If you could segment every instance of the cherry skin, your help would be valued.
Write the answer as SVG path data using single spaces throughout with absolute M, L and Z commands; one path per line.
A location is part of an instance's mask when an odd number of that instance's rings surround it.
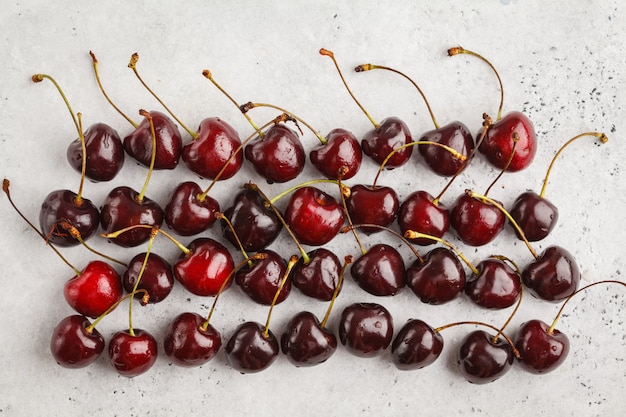
M 563 363 L 567 357 L 570 345 L 568 337 L 563 333 L 556 329 L 549 333 L 550 326 L 544 322 L 539 320 L 530 320 L 520 325 L 515 343 L 517 349 L 520 353 L 520 363 L 524 369 L 536 374 L 541 374 L 553 371 Z
M 457 356 L 457 362 L 461 372 L 468 381 L 475 384 L 483 384 L 495 381 L 504 375 L 511 367 L 514 361 L 513 347 L 501 338 L 494 342 L 493 337 L 484 331 L 480 330 L 475 330 L 467 335 L 464 339 L 459 349 Z
M 412 142 L 412 137 L 408 127 L 403 121 L 395 117 L 390 117 L 385 119 L 375 128 L 366 133 L 361 142 L 361 147 L 364 154 L 380 165 L 386 158 L 395 149 Z M 412 154 L 413 148 L 408 147 L 397 152 L 389 159 L 385 165 L 387 169 L 397 168 L 407 163 Z
M 100 212 L 90 200 L 83 198 L 77 202 L 77 194 L 69 190 L 57 190 L 48 194 L 42 203 L 39 215 L 40 228 L 42 233 L 47 236 L 48 240 L 53 244 L 65 247 L 79 245 L 80 241 L 71 236 L 68 232 L 61 230 L 59 223 L 62 221 L 66 221 L 78 230 L 82 239 L 86 240 L 94 234 L 98 228 L 100 221 Z
M 550 246 L 544 250 L 537 260 L 533 261 L 523 270 L 522 277 L 522 281 L 532 295 L 543 300 L 554 302 L 559 302 L 565 299 L 571 295 L 577 290 L 580 280 L 580 273 L 579 268 L 572 254 L 563 248 L 558 246 Z
M 337 339 L 333 332 L 326 328 L 322 327 L 317 317 L 313 314 L 307 311 L 303 311 L 294 316 L 287 325 L 285 331 L 281 337 L 281 349 L 291 363 L 298 367 L 314 366 L 322 363 L 329 359 L 334 353 L 337 347 Z
M 325 244 L 332 240 L 338 233 L 344 222 L 344 211 L 342 205 L 330 195 L 312 186 L 308 186 L 297 189 L 293 192 L 286 207 L 284 217 L 291 230 L 300 243 L 313 246 L 320 246 Z
M 81 368 L 87 366 L 97 360 L 103 351 L 105 346 L 105 341 L 103 336 L 95 329 L 88 331 L 87 329 L 91 324 L 87 318 L 81 315 L 72 315 L 66 317 L 59 322 L 53 331 L 50 344 L 50 350 L 56 362 L 60 365 L 66 368 Z
M 171 264 L 156 253 L 151 252 L 148 257 L 145 268 L 137 289 L 142 289 L 147 291 L 149 295 L 149 303 L 158 303 L 165 299 L 171 292 L 175 281 Z M 130 293 L 134 290 L 135 284 L 143 265 L 145 259 L 146 253 L 140 253 L 132 258 L 128 263 L 128 267 L 122 276 L 122 282 L 125 292 Z M 142 292 L 135 295 L 138 299 L 143 297 Z
M 427 253 L 422 262 L 418 259 L 406 270 L 406 282 L 408 287 L 419 297 L 422 302 L 436 305 L 448 302 L 456 298 L 464 289 L 466 282 L 466 276 L 465 271 L 458 258 L 450 249 L 440 247 L 434 249 Z
M 397 220 L 402 233 L 411 230 L 421 233 L 441 238 L 448 230 L 450 226 L 450 214 L 446 206 L 441 203 L 434 204 L 434 197 L 425 191 L 415 191 L 407 196 L 399 209 Z M 434 240 L 426 238 L 418 238 L 416 239 L 408 239 L 412 242 L 423 246 L 435 243 Z
M 134 377 L 144 373 L 150 369 L 156 361 L 158 352 L 157 342 L 151 334 L 144 330 L 140 329 L 134 329 L 134 337 L 128 330 L 116 332 L 112 337 L 109 343 L 109 354 L 110 362 L 119 374 L 126 377 Z
M 111 127 L 103 123 L 97 123 L 90 126 L 84 133 L 85 146 L 87 155 L 85 176 L 95 182 L 104 182 L 113 180 L 122 168 L 124 163 L 124 150 L 121 139 L 116 131 Z M 82 166 L 83 154 L 81 141 L 77 138 L 67 147 L 67 159 L 71 166 L 78 172 L 82 172 Z
M 280 351 L 279 342 L 269 328 L 266 334 L 264 326 L 256 322 L 246 322 L 238 326 L 225 347 L 226 357 L 230 366 L 242 373 L 254 373 L 259 372 L 269 367 L 277 358 Z
M 194 182 L 189 181 L 181 183 L 173 191 L 169 201 L 165 208 L 165 221 L 168 226 L 182 236 L 190 236 L 198 234 L 206 230 L 214 224 L 216 220 L 215 214 L 220 210 L 219 204 L 214 198 L 207 196 L 201 201 L 199 197 L 204 191 Z
M 262 250 L 274 241 L 282 229 L 282 224 L 274 212 L 270 207 L 266 207 L 264 199 L 257 191 L 245 188 L 236 194 L 233 204 L 224 211 L 224 215 L 229 219 L 245 251 L 257 252 Z M 222 222 L 222 229 L 223 235 L 234 247 L 239 248 L 236 238 L 232 231 L 225 222 Z
M 405 267 L 403 258 L 397 250 L 386 244 L 376 244 L 369 249 L 365 254 L 360 256 L 351 266 L 351 275 L 360 287 L 371 294 L 379 296 L 391 296 L 396 294 L 399 290 L 405 286 Z
M 521 290 L 521 278 L 517 272 L 505 262 L 496 258 L 489 258 L 480 262 L 476 267 L 479 273 L 467 282 L 465 289 L 466 295 L 475 303 L 483 308 L 500 309 L 505 308 L 513 305 L 518 300 Z
M 335 253 L 323 248 L 317 248 L 307 254 L 310 260 L 306 265 L 302 257 L 291 270 L 291 281 L 295 287 L 299 289 L 302 293 L 310 297 L 323 301 L 331 301 L 335 288 L 339 281 L 339 276 L 342 268 L 340 260 Z
M 252 267 L 246 266 L 238 270 L 235 274 L 235 281 L 246 295 L 256 302 L 263 305 L 271 305 L 276 293 L 280 286 L 283 277 L 287 270 L 287 262 L 276 252 L 269 250 L 262 251 L 266 256 L 264 259 L 254 260 Z M 276 301 L 276 305 L 282 302 L 289 296 L 291 289 L 291 281 L 287 280 L 284 284 Z
M 496 206 L 481 201 L 465 193 L 464 192 L 455 202 L 450 214 L 450 222 L 451 226 L 456 232 L 459 238 L 468 245 L 473 246 L 481 246 L 490 242 L 503 230 L 505 223 L 505 216 Z
M 399 331 L 392 343 L 391 351 L 392 353 L 392 361 L 397 368 L 403 370 L 413 370 L 423 368 L 433 363 L 440 355 L 443 349 L 444 342 L 443 338 L 439 332 L 435 332 L 434 329 L 424 322 L 416 319 L 410 319 Z
M 455 121 L 436 129 L 427 132 L 422 135 L 419 141 L 428 141 L 443 144 L 455 150 L 466 157 L 469 157 L 474 148 L 474 140 L 468 128 L 461 122 Z M 464 166 L 465 162 L 460 159 L 455 157 L 448 151 L 440 147 L 427 144 L 420 144 L 418 147 L 420 153 L 433 172 L 442 176 L 451 176 L 456 174 Z
M 143 201 L 138 201 L 139 193 L 129 187 L 121 186 L 113 189 L 107 196 L 101 209 L 101 224 L 106 234 L 107 233 L 115 232 L 125 228 L 137 225 L 147 225 L 153 227 L 160 227 L 163 222 L 164 216 L 164 211 L 156 202 L 144 196 Z M 134 247 L 146 242 L 150 238 L 151 228 L 136 228 L 125 232 L 110 241 L 122 247 Z
M 390 344 L 393 336 L 393 320 L 391 315 L 387 309 L 381 305 L 374 303 L 355 303 L 346 307 L 342 312 L 340 319 L 338 332 L 340 341 L 347 349 L 351 353 L 357 356 L 367 358 L 381 355 Z
M 103 314 L 115 303 L 122 297 L 123 293 L 121 278 L 114 268 L 102 261 L 92 261 L 81 271 L 80 275 L 76 275 L 65 283 L 63 291 L 67 303 L 77 312 L 88 317 L 96 318 Z
M 210 324 L 206 328 L 202 328 L 206 319 L 195 313 L 186 312 L 178 315 L 171 323 L 166 332 L 164 340 L 164 350 L 166 355 L 174 364 L 184 367 L 196 367 L 204 364 L 211 360 L 217 353 L 222 345 L 221 334 Z
M 513 218 L 521 228 L 527 240 L 532 242 L 539 241 L 548 236 L 554 228 L 558 220 L 558 208 L 548 200 L 531 191 L 528 191 L 518 196 L 509 212 Z M 516 229 L 519 239 L 520 237 Z
M 399 201 L 398 195 L 391 187 L 381 186 L 372 187 L 358 184 L 351 187 L 350 196 L 346 201 L 346 207 L 353 224 L 373 224 L 385 227 L 389 226 L 395 219 L 398 213 Z M 372 227 L 364 227 L 360 229 L 365 233 L 370 234 L 381 231 L 381 229 Z
M 182 148 L 182 159 L 190 170 L 204 178 L 215 179 L 227 162 L 227 167 L 220 175 L 219 180 L 225 180 L 234 176 L 240 169 L 243 164 L 243 152 L 241 148 L 241 141 L 236 130 L 224 121 L 216 117 L 211 117 L 201 121 L 198 131 L 198 136 Z
M 295 178 L 301 173 L 304 167 L 306 159 L 306 155 L 303 147 L 297 135 L 294 131 L 283 125 L 273 125 L 265 134 L 263 138 L 258 138 L 246 146 L 244 151 L 245 157 L 253 166 L 257 172 L 261 176 L 271 183 L 281 183 L 286 182 Z
M 193 294 L 201 296 L 214 296 L 219 292 L 220 288 L 235 268 L 234 262 L 230 253 L 224 246 L 215 240 L 210 238 L 197 238 L 190 243 L 187 247 L 189 253 L 182 253 L 173 266 L 173 272 L 176 279 L 185 288 Z
M 175 168 L 178 164 L 182 150 L 182 139 L 179 131 L 177 127 L 168 116 L 163 113 L 156 111 L 151 111 L 150 115 L 152 119 L 156 136 L 156 155 L 154 167 L 155 170 L 170 170 Z M 123 144 L 127 154 L 146 167 L 150 166 L 152 155 L 152 137 L 150 123 L 145 117 L 135 130 L 123 139 Z
M 514 172 L 519 171 L 527 167 L 533 160 L 536 153 L 537 141 L 535 131 L 531 121 L 522 113 L 514 111 L 507 114 L 500 120 L 490 125 L 484 138 L 478 149 L 481 153 L 485 155 L 489 162 L 499 169 L 503 169 L 506 167 L 514 145 L 513 136 L 516 132 L 519 138 L 515 147 L 515 152 L 509 166 L 507 167 L 507 171 Z
M 347 168 L 341 177 L 342 181 L 352 178 L 359 171 L 362 161 L 362 151 L 358 141 L 352 133 L 344 129 L 337 128 L 330 131 L 326 137 L 327 142 L 319 145 L 310 151 L 309 157 L 314 166 L 327 178 L 332 179 L 339 179 L 339 173 L 341 169 Z

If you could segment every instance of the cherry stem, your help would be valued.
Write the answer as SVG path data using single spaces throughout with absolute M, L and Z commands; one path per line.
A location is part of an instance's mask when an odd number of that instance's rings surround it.
M 549 176 L 552 170 L 554 164 L 556 160 L 563 150 L 570 144 L 580 138 L 586 136 L 591 136 L 595 137 L 599 139 L 601 143 L 605 143 L 608 141 L 608 137 L 604 133 L 598 132 L 585 132 L 573 137 L 564 144 L 561 147 L 556 153 L 553 158 L 546 173 L 541 191 L 539 195 L 542 198 L 544 198 L 546 189 L 548 182 Z
M 77 276 L 81 276 L 81 272 L 69 262 L 51 242 L 47 238 L 38 228 L 34 226 L 32 222 L 28 220 L 15 204 L 10 194 L 10 181 L 4 177 L 2 188 L 8 199 L 11 205 L 18 214 L 27 224 L 33 230 L 44 240 L 47 244 L 61 259 L 64 263 L 72 269 Z
M 103 95 L 110 105 L 124 118 L 136 129 L 139 125 L 131 119 L 115 105 L 108 95 L 105 91 L 101 82 L 99 74 L 98 65 L 98 61 L 95 55 L 92 51 L 89 51 L 93 64 L 93 68 L 96 80 L 100 90 Z
M 492 339 L 494 343 L 497 342 L 498 338 L 503 332 L 508 325 L 509 325 L 513 318 L 515 316 L 521 305 L 522 300 L 524 293 L 524 285 L 520 285 L 520 292 L 519 297 L 515 306 L 508 318 L 500 329 Z
M 331 58 L 340 77 L 346 89 L 352 98 L 361 110 L 370 121 L 376 129 L 379 125 L 370 115 L 354 95 L 347 83 L 337 62 L 332 51 L 330 51 L 322 47 L 319 51 L 320 54 Z
M 81 130 L 77 118 L 68 100 L 63 91 L 57 82 L 54 78 L 47 74 L 36 74 L 32 76 L 32 82 L 38 83 L 46 79 L 52 82 L 55 87 L 60 94 L 71 116 L 77 131 L 80 136 Z
M 140 281 L 145 271 L 151 250 L 155 239 L 159 230 L 156 226 L 151 232 L 143 262 L 141 268 L 139 272 L 131 293 L 134 294 L 138 289 Z M 129 332 L 134 338 L 135 334 L 132 323 L 132 318 L 133 298 L 130 298 L 129 307 Z
M 290 117 L 306 126 L 318 139 L 322 144 L 327 144 L 327 139 L 323 137 L 320 133 L 304 120 L 293 113 L 278 106 L 272 104 L 264 103 L 257 103 L 249 102 L 244 105 L 240 108 L 246 111 L 258 107 L 267 107 L 275 109 L 281 112 L 290 116 Z
M 424 260 L 415 247 L 406 237 L 399 233 L 394 230 L 384 226 L 376 224 L 362 223 L 364 224 L 352 224 L 344 226 L 340 229 L 340 233 L 346 233 L 351 230 L 355 228 L 375 228 L 386 231 L 393 235 L 407 245 L 418 260 L 423 264 Z
M 101 257 L 110 261 L 118 264 L 125 267 L 129 266 L 125 263 L 96 250 L 85 242 L 81 235 L 79 230 L 67 221 L 63 220 L 57 224 L 62 228 L 68 232 L 71 236 L 82 244 L 86 249 L 95 254 Z
M 189 256 L 192 252 L 191 250 L 186 247 L 176 239 L 170 234 L 161 229 L 159 229 L 159 233 L 160 233 L 166 237 L 176 246 L 187 256 Z
M 289 261 L 285 272 L 281 280 L 278 288 L 271 303 L 268 314 L 264 330 L 263 335 L 266 339 L 269 335 L 269 331 L 270 319 L 273 309 L 284 286 L 286 282 L 289 278 L 292 269 L 298 261 L 298 255 L 292 255 Z
M 149 123 L 152 139 L 152 144 L 151 157 L 149 169 L 142 189 L 140 193 L 137 198 L 140 203 L 143 202 L 144 197 L 154 168 L 156 157 L 156 148 L 157 144 L 156 139 L 156 134 L 152 117 L 151 117 L 150 113 L 145 110 L 141 109 L 139 112 L 142 116 L 146 117 Z
M 434 329 L 434 332 L 439 333 L 443 330 L 456 326 L 461 325 L 477 325 L 486 327 L 491 329 L 497 332 L 500 332 L 500 336 L 502 336 L 512 348 L 514 354 L 516 358 L 520 359 L 520 354 L 516 347 L 514 343 L 505 333 L 501 332 L 498 328 L 493 325 L 487 323 L 474 321 L 461 321 L 459 322 L 450 323 L 448 324 Z M 497 339 L 493 340 L 497 342 Z
M 388 161 L 398 152 L 410 147 L 418 145 L 432 145 L 440 147 L 451 153 L 453 157 L 460 160 L 464 163 L 467 159 L 467 157 L 456 150 L 446 145 L 437 142 L 429 141 L 415 141 L 413 142 L 407 143 L 393 149 L 385 158 L 380 165 L 376 176 L 373 183 L 372 187 L 375 188 L 377 182 L 380 175 Z
M 426 106 L 436 129 L 440 127 L 436 119 L 429 103 L 424 93 L 417 83 L 401 71 L 385 66 L 377 65 L 369 63 L 367 64 L 363 64 L 355 67 L 355 72 L 362 72 L 371 70 L 376 69 L 380 69 L 393 72 L 403 77 L 411 83 L 417 90 L 423 99 Z
M 138 79 L 145 88 L 181 126 L 194 139 L 198 137 L 198 134 L 187 127 L 167 106 L 145 82 L 141 77 L 138 72 L 136 66 L 139 59 L 138 53 L 134 53 L 131 57 L 128 67 L 133 70 L 134 73 Z
M 404 231 L 404 237 L 408 239 L 430 239 L 436 242 L 442 243 L 449 248 L 459 256 L 470 269 L 474 275 L 478 275 L 479 271 L 456 246 L 444 239 L 433 235 L 426 234 L 411 230 Z
M 338 184 L 338 180 L 330 179 L 316 179 L 310 180 L 293 186 L 286 190 L 278 194 L 272 198 L 267 200 L 271 203 L 274 204 L 282 198 L 301 188 L 317 184 L 325 183 Z
M 86 173 L 87 157 L 86 144 L 84 135 L 83 131 L 82 118 L 82 114 L 79 112 L 77 116 L 79 127 L 79 138 L 81 145 L 82 162 L 81 163 L 81 176 L 78 190 L 77 195 L 74 200 L 77 206 L 81 206 L 83 202 L 82 194 L 83 192 L 84 182 Z
M 216 306 L 218 299 L 232 279 L 232 278 L 238 270 L 247 265 L 248 265 L 257 260 L 262 260 L 267 257 L 267 253 L 259 252 L 249 258 L 247 257 L 233 269 L 228 276 L 221 285 L 215 297 L 209 312 L 205 321 L 200 327 L 201 331 L 206 331 L 207 329 Z
M 519 139 L 519 135 L 517 132 L 513 132 L 512 136 L 513 142 L 513 146 L 511 152 L 507 161 L 504 167 L 500 171 L 498 175 L 492 182 L 488 187 L 484 193 L 485 196 L 487 196 L 493 186 L 496 184 L 506 171 L 510 165 L 513 159 Z
M 216 218 L 224 221 L 227 225 L 233 234 L 234 237 L 244 258 L 249 259 L 249 257 L 246 251 L 245 250 L 243 245 L 237 233 L 236 232 L 232 223 L 224 214 L 220 212 L 216 212 L 215 215 Z M 251 268 L 252 266 L 252 262 L 248 260 L 248 264 Z
M 341 178 L 345 170 L 341 167 L 340 172 L 338 183 L 340 188 L 340 196 L 343 209 L 344 213 L 349 225 L 354 225 L 347 207 L 346 199 L 351 195 L 351 190 L 347 187 L 343 187 L 343 184 L 341 182 Z M 367 252 L 361 241 L 359 236 L 355 227 L 352 227 L 353 234 L 363 256 L 367 253 Z
M 476 57 L 480 59 L 488 65 L 492 70 L 497 78 L 500 88 L 501 95 L 500 102 L 497 114 L 496 121 L 499 121 L 502 117 L 502 113 L 504 98 L 504 92 L 503 85 L 502 81 L 498 72 L 491 62 L 481 55 L 475 52 L 465 49 L 460 46 L 459 46 L 448 49 L 448 55 L 452 57 L 459 54 L 467 54 Z
M 538 255 L 534 249 L 530 244 L 523 231 L 517 222 L 503 206 L 494 200 L 484 195 L 481 195 L 471 190 L 466 190 L 466 192 L 470 197 L 478 199 L 485 203 L 490 204 L 499 209 L 507 218 L 511 223 L 516 230 L 519 235 L 525 243 L 532 255 L 535 259 L 539 259 Z
M 334 303 L 339 293 L 343 283 L 344 276 L 348 266 L 353 262 L 354 258 L 350 254 L 344 258 L 344 263 L 341 270 L 339 275 L 338 280 L 333 293 L 324 317 L 320 324 L 322 328 L 325 327 L 330 317 L 330 314 L 334 305 Z
M 472 160 L 477 150 L 485 137 L 488 130 L 492 123 L 491 118 L 485 113 L 483 113 L 483 121 L 482 125 L 483 127 L 479 138 L 477 142 L 464 163 L 461 165 L 452 178 L 448 182 L 433 201 L 433 204 L 438 205 L 441 198 L 450 187 L 455 180 L 465 168 L 468 163 Z
M 146 305 L 149 299 L 149 294 L 147 290 L 143 289 L 139 289 L 135 291 L 127 294 L 126 294 L 113 304 L 103 313 L 93 321 L 90 325 L 85 328 L 85 332 L 86 331 L 91 334 L 95 328 L 98 323 L 124 301 L 135 296 L 138 293 L 143 293 L 142 303 Z
M 559 310 L 547 332 L 548 334 L 552 334 L 554 331 L 558 321 L 563 312 L 566 305 L 574 296 L 583 291 L 593 286 L 601 284 L 616 284 L 621 285 L 626 287 L 626 283 L 616 280 L 601 280 L 603 281 L 598 281 L 587 285 L 579 289 L 572 294 L 564 301 Z
M 263 128 L 259 128 L 249 116 L 246 111 L 243 111 L 242 108 L 237 101 L 236 102 L 228 92 L 219 85 L 213 77 L 211 71 L 207 69 L 202 71 L 203 76 L 211 81 L 215 87 L 231 101 L 240 111 L 254 129 L 258 135 L 262 138 L 264 137 L 264 133 L 262 131 Z

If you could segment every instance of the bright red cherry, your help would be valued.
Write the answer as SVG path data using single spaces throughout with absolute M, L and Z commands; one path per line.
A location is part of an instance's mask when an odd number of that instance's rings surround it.
M 102 261 L 91 261 L 80 273 L 66 282 L 63 290 L 65 299 L 72 308 L 79 313 L 88 317 L 95 318 L 101 315 L 122 297 L 123 293 L 121 278 L 114 268 Z
M 330 195 L 312 186 L 307 186 L 296 189 L 292 194 L 286 207 L 284 217 L 286 222 L 300 243 L 313 246 L 320 246 L 325 244 L 332 240 L 338 233 L 344 222 L 344 213 L 342 205 Z

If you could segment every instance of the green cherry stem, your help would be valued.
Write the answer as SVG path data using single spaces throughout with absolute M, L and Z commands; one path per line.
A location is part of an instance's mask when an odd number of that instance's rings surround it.
M 60 94 L 70 114 L 75 126 L 77 131 L 78 131 L 80 135 L 80 129 L 78 121 L 76 116 L 66 96 L 60 86 L 54 78 L 47 74 L 43 74 L 39 73 L 32 76 L 32 82 L 38 83 L 46 79 L 53 83 L 57 90 Z
M 271 303 L 268 314 L 264 329 L 263 335 L 266 339 L 269 335 L 269 331 L 270 319 L 273 309 L 284 286 L 287 280 L 289 279 L 291 271 L 299 259 L 297 255 L 292 255 L 289 260 L 286 270 L 281 280 L 278 288 Z
M 426 234 L 411 230 L 407 230 L 404 234 L 404 237 L 408 239 L 429 239 L 441 243 L 449 248 L 459 256 L 470 269 L 474 275 L 478 275 L 479 271 L 456 246 L 446 240 L 436 236 Z
M 340 233 L 345 233 L 356 228 L 375 228 L 386 231 L 393 235 L 406 244 L 418 260 L 423 264 L 424 260 L 419 253 L 415 247 L 406 237 L 399 233 L 394 230 L 387 227 L 376 224 L 363 223 L 365 224 L 351 224 L 344 226 L 340 229 Z
M 336 299 L 339 293 L 343 283 L 344 276 L 348 266 L 352 263 L 354 259 L 350 254 L 344 258 L 344 263 L 340 272 L 339 277 L 330 301 L 324 317 L 320 324 L 322 328 L 326 326 L 328 320 Z
M 152 147 L 151 158 L 149 167 L 145 182 L 141 191 L 137 197 L 137 200 L 142 203 L 154 168 L 156 157 L 156 134 L 152 117 L 151 117 L 150 113 L 143 109 L 138 112 L 147 119 L 149 123 L 152 139 Z
M 148 303 L 149 298 L 149 294 L 147 290 L 143 289 L 139 289 L 134 292 L 128 293 L 122 297 L 112 305 L 102 314 L 98 317 L 88 326 L 84 329 L 89 333 L 92 333 L 95 328 L 100 321 L 109 314 L 123 302 L 131 297 L 131 299 L 138 293 L 143 293 L 142 304 L 144 305 Z
M 155 239 L 158 233 L 159 229 L 155 227 L 151 232 L 143 262 L 141 268 L 139 272 L 132 291 L 131 294 L 135 294 L 137 292 L 139 284 L 143 275 L 145 271 L 151 250 Z M 134 297 L 131 297 L 129 304 L 129 333 L 131 336 L 135 336 L 135 334 L 132 323 L 132 313 L 133 303 Z
M 95 254 L 103 258 L 120 265 L 126 267 L 129 265 L 103 253 L 95 249 L 86 243 L 82 237 L 79 230 L 68 222 L 63 220 L 58 223 L 61 228 L 68 232 L 71 236 L 82 244 L 86 249 Z
M 434 332 L 439 333 L 443 330 L 453 327 L 461 325 L 472 325 L 483 326 L 491 329 L 495 331 L 506 340 L 511 347 L 516 358 L 520 359 L 520 354 L 515 345 L 512 339 L 494 325 L 487 323 L 475 321 L 461 321 L 457 322 L 451 323 L 438 327 L 434 329 Z M 496 341 L 498 340 L 494 339 Z

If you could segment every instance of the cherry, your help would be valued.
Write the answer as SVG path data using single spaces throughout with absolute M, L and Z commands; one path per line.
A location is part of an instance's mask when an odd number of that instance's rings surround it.
M 502 117 L 502 112 L 504 93 L 501 79 L 494 66 L 485 58 L 479 54 L 465 49 L 459 46 L 448 50 L 448 56 L 454 56 L 460 54 L 466 54 L 474 56 L 487 63 L 496 76 L 500 85 L 501 95 L 500 105 L 495 123 L 490 126 L 484 139 L 479 141 L 478 150 L 486 156 L 489 162 L 498 168 L 507 170 L 512 172 L 519 171 L 530 165 L 536 153 L 537 141 L 535 131 L 531 121 L 522 113 L 517 111 L 511 112 Z M 507 161 L 515 145 L 516 151 L 510 163 Z M 513 135 L 518 136 L 518 144 L 514 145 Z
M 344 166 L 348 169 L 342 175 L 342 179 L 349 179 L 355 176 L 359 170 L 362 162 L 362 151 L 358 141 L 354 135 L 350 131 L 341 128 L 337 128 L 330 131 L 322 143 L 311 150 L 309 156 L 312 163 L 326 178 L 333 179 L 338 179 L 338 173 Z
M 496 309 L 502 309 L 513 305 L 519 299 L 522 289 L 520 273 L 506 263 L 505 259 L 497 257 L 491 257 L 480 262 L 476 267 L 478 272 L 466 282 L 465 291 L 466 295 L 474 302 L 481 307 Z
M 558 302 L 565 299 L 573 294 L 577 289 L 580 279 L 580 273 L 579 268 L 572 254 L 562 247 L 556 246 L 550 246 L 543 251 L 540 255 L 523 270 L 522 275 L 522 281 L 532 295 L 541 299 L 554 302 Z
M 265 305 L 270 305 L 274 299 L 274 296 L 281 285 L 282 278 L 287 269 L 288 263 L 282 256 L 275 252 L 270 250 L 263 250 L 264 258 L 253 262 L 251 266 L 244 267 L 237 271 L 235 275 L 235 281 L 246 295 L 256 302 Z M 289 296 L 291 289 L 291 282 L 289 279 L 286 283 L 282 284 L 282 289 L 278 297 L 275 302 L 277 304 L 282 302 Z
M 100 223 L 100 213 L 96 207 L 92 202 L 69 190 L 56 190 L 49 193 L 42 203 L 39 215 L 40 230 L 48 236 L 48 241 L 61 246 L 74 246 L 81 243 L 70 235 L 59 230 L 59 223 L 64 220 L 78 229 L 83 239 L 87 239 L 95 233 Z
M 457 357 L 457 361 L 460 371 L 469 382 L 476 384 L 483 384 L 495 381 L 508 372 L 512 365 L 515 358 L 513 349 L 510 343 L 499 338 L 496 340 L 486 332 L 482 330 L 475 330 L 467 335 L 463 340 L 458 351 Z
M 350 187 L 350 194 L 346 201 L 346 207 L 352 221 L 356 224 L 373 224 L 383 226 L 389 226 L 395 219 L 398 213 L 399 201 L 398 195 L 393 188 L 385 186 L 369 186 L 358 184 Z M 378 231 L 381 229 L 367 227 L 362 229 L 367 235 Z
M 220 333 L 211 325 L 204 326 L 205 318 L 196 313 L 185 312 L 178 315 L 170 324 L 166 332 L 164 343 L 164 350 L 169 359 L 176 365 L 186 367 L 193 367 L 202 365 L 212 359 L 217 353 L 221 347 L 222 341 Z
M 165 208 L 165 221 L 167 225 L 179 234 L 183 236 L 189 236 L 197 234 L 209 228 L 216 220 L 216 214 L 220 209 L 218 201 L 211 197 L 207 196 L 202 200 L 203 191 L 199 185 L 191 181 L 187 181 L 179 184 L 172 193 L 169 201 Z
M 560 366 L 566 360 L 570 346 L 568 336 L 556 329 L 551 330 L 549 325 L 542 321 L 535 319 L 522 323 L 518 331 L 515 344 L 520 353 L 521 357 L 519 363 L 527 370 L 533 373 L 540 374 L 549 372 Z
M 308 258 L 301 257 L 292 270 L 291 280 L 294 286 L 307 296 L 323 301 L 330 301 L 337 285 L 339 280 L 339 273 L 341 269 L 341 264 L 336 254 L 325 248 L 318 248 L 306 254 Z
M 359 286 L 366 291 L 371 294 L 379 296 L 391 296 L 396 294 L 401 288 L 405 286 L 405 267 L 403 258 L 397 250 L 389 245 L 380 243 L 373 246 L 353 263 L 350 271 L 352 276 Z
M 573 142 L 578 139 L 585 136 L 590 136 L 598 138 L 601 143 L 606 143 L 608 139 L 605 134 L 596 132 L 589 132 L 580 134 L 567 141 L 555 154 L 550 164 L 543 182 L 542 191 L 538 194 L 532 191 L 525 192 L 518 196 L 509 212 L 515 220 L 524 233 L 525 237 L 530 241 L 538 241 L 544 239 L 554 228 L 558 220 L 558 210 L 555 205 L 545 198 L 545 193 L 550 173 L 557 158 L 563 150 Z M 521 235 L 517 235 L 521 240 Z
M 421 301 L 425 303 L 438 305 L 448 302 L 454 299 L 463 291 L 466 281 L 466 276 L 465 271 L 458 258 L 453 251 L 446 248 L 439 247 L 432 250 L 425 255 L 423 259 L 418 258 L 406 271 L 406 284 Z
M 158 350 L 157 342 L 151 334 L 144 330 L 140 329 L 135 329 L 131 332 L 130 330 L 118 331 L 112 337 L 109 343 L 109 356 L 111 364 L 120 375 L 127 377 L 134 377 L 144 373 L 150 369 L 156 361 Z
M 158 303 L 167 297 L 173 289 L 174 281 L 174 277 L 171 264 L 160 256 L 154 253 L 150 254 L 145 261 L 147 255 L 145 252 L 136 255 L 130 261 L 126 270 L 122 276 L 123 287 L 127 293 L 132 293 L 142 268 L 145 269 L 140 283 L 137 288 L 146 290 L 149 295 L 149 303 Z M 143 295 L 135 294 L 139 297 Z
M 434 198 L 430 193 L 421 190 L 410 193 L 405 199 L 400 206 L 397 219 L 399 227 L 403 233 L 410 230 L 434 236 L 441 237 L 447 232 L 450 226 L 450 213 L 446 206 Z M 434 242 L 430 239 L 416 239 L 411 242 L 421 245 L 428 245 Z
M 470 192 L 466 192 L 457 198 L 450 212 L 450 223 L 459 238 L 466 244 L 472 246 L 481 246 L 490 242 L 503 230 L 505 223 L 505 217 L 497 207 L 489 203 L 473 197 Z
M 340 341 L 350 353 L 360 357 L 373 357 L 381 355 L 390 344 L 393 336 L 393 320 L 391 315 L 387 309 L 381 305 L 376 303 L 353 303 L 344 308 L 341 314 L 338 331 Z
M 95 182 L 104 182 L 109 181 L 116 177 L 119 172 L 122 168 L 124 163 L 124 150 L 121 139 L 116 130 L 104 123 L 95 123 L 88 128 L 84 133 L 85 146 L 87 158 L 86 163 L 86 177 Z M 70 143 L 67 149 L 67 158 L 69 163 L 76 171 L 80 172 L 82 168 L 83 153 L 80 138 Z
M 123 293 L 121 278 L 114 268 L 102 261 L 90 261 L 85 268 L 65 283 L 63 293 L 68 304 L 77 312 L 88 317 L 95 318 L 101 315 L 121 298 Z
M 182 140 L 179 130 L 169 117 L 163 113 L 158 111 L 150 111 L 150 116 L 154 124 L 154 128 L 156 136 L 156 156 L 153 169 L 160 170 L 173 170 L 178 164 L 182 149 Z M 123 144 L 127 154 L 133 158 L 142 165 L 149 167 L 150 165 L 152 150 L 152 144 L 151 129 L 148 120 L 144 118 L 134 131 L 132 132 L 123 139 Z
M 444 340 L 440 333 L 421 320 L 415 319 L 409 319 L 398 332 L 393 341 L 391 346 L 392 358 L 393 363 L 398 369 L 407 370 L 421 369 L 433 363 L 440 355 L 443 349 Z
M 97 360 L 103 351 L 105 346 L 105 341 L 103 336 L 94 328 L 90 328 L 91 324 L 87 318 L 81 315 L 72 315 L 66 317 L 59 322 L 53 331 L 50 343 L 50 350 L 56 362 L 60 365 L 67 368 L 81 368 L 87 366 Z

